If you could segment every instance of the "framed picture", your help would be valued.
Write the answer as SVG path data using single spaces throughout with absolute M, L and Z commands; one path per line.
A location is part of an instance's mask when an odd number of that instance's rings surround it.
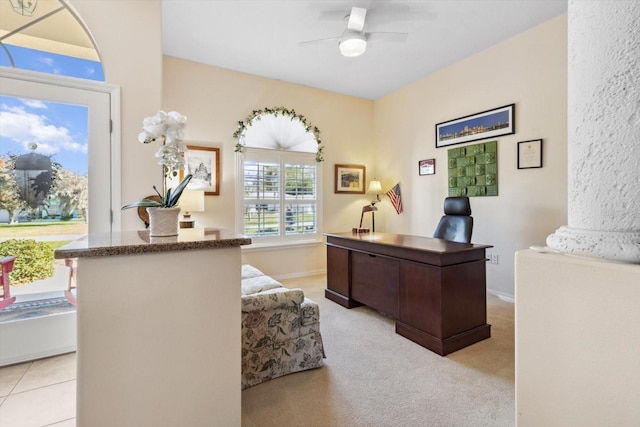
M 436 148 L 453 145 L 515 133 L 515 104 L 510 104 L 505 106 L 493 109 L 441 123 L 435 125 Z
M 184 178 L 185 172 L 194 175 L 187 187 L 190 190 L 204 190 L 206 195 L 219 195 L 220 171 L 220 148 L 187 145 L 188 150 L 185 154 L 185 171 L 180 171 L 180 181 Z
M 542 139 L 536 139 L 538 140 L 533 140 L 518 142 L 518 156 L 517 167 L 518 169 L 537 168 L 542 168 L 542 156 L 543 148 Z
M 419 167 L 419 175 L 431 175 L 435 174 L 435 159 L 428 159 L 424 160 L 420 160 L 418 163 Z
M 335 164 L 335 193 L 361 194 L 365 194 L 366 168 L 362 165 L 347 165 Z

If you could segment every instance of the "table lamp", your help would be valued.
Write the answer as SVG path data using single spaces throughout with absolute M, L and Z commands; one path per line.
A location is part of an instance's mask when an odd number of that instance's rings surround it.
M 371 206 L 375 206 L 375 202 L 376 203 L 381 201 L 380 197 L 380 193 L 382 193 L 382 189 L 380 181 L 376 180 L 371 180 L 367 192 L 367 194 L 375 194 L 376 198 L 376 199 L 371 202 Z
M 375 194 L 375 199 L 371 201 L 370 209 L 372 216 L 372 231 L 375 232 L 375 212 L 377 209 L 375 206 L 376 203 L 381 201 L 380 197 L 380 193 L 382 193 L 382 189 L 380 181 L 374 179 L 374 180 L 370 181 L 369 188 L 368 186 L 367 194 Z M 363 214 L 365 211 L 366 205 L 363 209 Z
M 381 182 L 377 180 L 371 180 L 369 186 L 367 190 L 367 194 L 375 194 L 376 198 L 372 201 L 370 205 L 365 205 L 362 210 L 359 227 L 351 229 L 353 233 L 368 233 L 370 229 L 366 228 L 362 228 L 363 217 L 366 212 L 371 212 L 372 216 L 372 231 L 375 232 L 375 211 L 379 210 L 375 206 L 375 204 L 381 201 L 379 194 L 382 192 Z
M 205 210 L 204 195 L 204 191 L 200 190 L 185 190 L 179 200 L 179 205 L 184 213 L 183 214 L 183 220 L 180 221 L 180 228 L 194 228 L 195 221 L 191 220 L 191 212 L 202 212 Z

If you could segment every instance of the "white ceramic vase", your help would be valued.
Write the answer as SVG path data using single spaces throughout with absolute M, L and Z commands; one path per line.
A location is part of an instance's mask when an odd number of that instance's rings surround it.
M 178 235 L 179 225 L 179 214 L 182 208 L 178 207 L 168 208 L 152 207 L 148 207 L 147 211 L 149 215 L 150 233 L 150 237 L 165 237 Z

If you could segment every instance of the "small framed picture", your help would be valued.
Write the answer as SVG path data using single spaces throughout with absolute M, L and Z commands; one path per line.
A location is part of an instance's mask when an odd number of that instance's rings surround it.
M 365 194 L 366 168 L 362 165 L 355 165 L 335 164 L 335 193 L 358 194 Z
M 420 160 L 418 163 L 419 165 L 419 175 L 431 175 L 435 174 L 435 159 L 428 159 L 424 160 Z
M 187 187 L 190 190 L 204 190 L 206 196 L 211 195 L 219 195 L 220 175 L 220 148 L 187 145 L 188 150 L 185 154 L 185 170 L 180 172 L 179 177 L 181 181 L 186 173 L 194 175 Z
M 541 168 L 543 165 L 542 161 L 543 155 L 543 148 L 542 139 L 541 139 L 518 142 L 518 156 L 517 167 L 518 169 L 537 168 Z

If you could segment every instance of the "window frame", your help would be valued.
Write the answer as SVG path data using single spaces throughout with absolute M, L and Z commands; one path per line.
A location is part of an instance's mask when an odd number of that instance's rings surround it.
M 284 207 L 288 204 L 285 198 L 284 180 L 280 180 L 279 199 L 273 203 L 280 205 L 280 230 L 277 236 L 259 236 L 249 235 L 252 239 L 252 247 L 296 245 L 322 242 L 322 168 L 321 163 L 316 161 L 316 153 L 299 152 L 282 150 L 265 149 L 250 147 L 245 147 L 242 152 L 237 154 L 236 181 L 236 207 L 237 211 L 235 228 L 238 233 L 244 234 L 244 222 L 245 202 L 244 191 L 245 187 L 244 174 L 244 167 L 245 161 L 255 160 L 276 163 L 281 167 L 281 176 L 284 177 L 285 165 L 294 163 L 315 165 L 316 169 L 316 196 L 315 200 L 316 210 L 316 223 L 315 233 L 286 234 L 286 213 Z M 309 204 L 302 201 L 300 204 Z

